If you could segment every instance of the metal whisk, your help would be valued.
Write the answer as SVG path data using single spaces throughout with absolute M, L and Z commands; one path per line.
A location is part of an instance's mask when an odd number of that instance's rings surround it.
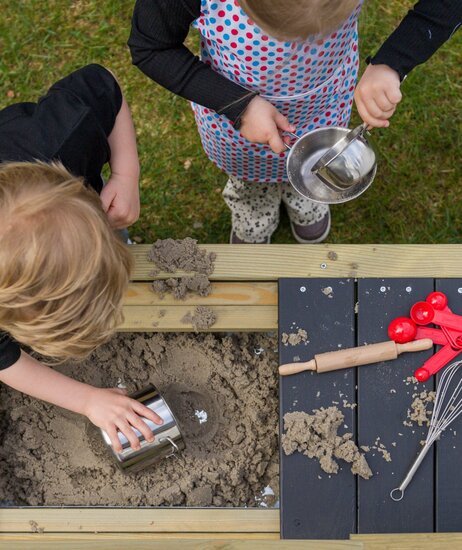
M 433 410 L 425 444 L 414 462 L 400 486 L 394 489 L 390 493 L 390 497 L 395 501 L 399 501 L 403 499 L 405 490 L 413 478 L 418 468 L 430 449 L 433 443 L 440 435 L 462 412 L 462 376 L 457 376 L 462 365 L 462 361 L 458 361 L 443 369 L 443 371 L 437 387 Z

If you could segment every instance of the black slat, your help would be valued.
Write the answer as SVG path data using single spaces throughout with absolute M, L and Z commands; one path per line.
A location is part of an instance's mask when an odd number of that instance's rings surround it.
M 356 531 L 356 483 L 348 465 L 342 463 L 339 473 L 330 477 L 320 469 L 318 462 L 298 453 L 288 456 L 281 450 L 280 470 L 281 474 L 281 536 L 287 539 L 327 539 L 346 538 Z M 279 344 L 280 363 L 293 362 L 295 356 L 299 356 L 302 361 L 310 360 L 315 354 L 355 345 L 354 310 L 354 281 L 350 279 L 280 279 L 279 284 L 279 334 L 295 332 L 298 327 L 307 329 L 309 340 L 308 345 L 286 346 Z M 342 403 L 344 398 L 350 403 L 355 402 L 355 369 L 349 369 L 330 373 L 318 374 L 307 372 L 280 378 L 280 425 L 282 430 L 284 413 L 295 411 L 304 411 L 310 413 L 316 408 L 331 406 L 333 401 Z M 356 411 L 345 408 L 345 422 L 349 431 L 354 431 Z M 331 298 L 322 290 L 332 286 Z
M 366 455 L 374 475 L 370 480 L 358 479 L 358 532 L 364 533 L 432 532 L 434 528 L 434 462 L 432 452 L 425 459 L 401 502 L 393 502 L 389 496 L 390 490 L 400 484 L 421 447 L 419 442 L 425 438 L 427 429 L 402 425 L 413 399 L 411 395 L 424 389 L 433 389 L 433 378 L 425 384 L 407 384 L 403 381 L 414 372 L 433 351 L 402 354 L 397 360 L 358 368 L 358 440 L 360 445 L 374 445 L 378 436 L 392 456 L 392 462 L 386 462 L 379 451 L 373 450 Z M 410 306 L 417 301 L 422 300 L 433 290 L 433 279 L 364 279 L 358 281 L 358 345 L 388 340 L 387 328 L 390 321 L 397 316 L 408 315 Z
M 436 531 L 441 532 L 455 532 L 462 531 L 462 471 L 461 464 L 462 442 L 462 418 L 458 417 L 441 436 L 441 440 L 436 442 L 436 475 L 437 483 L 436 506 Z M 448 297 L 448 304 L 453 312 L 462 315 L 462 279 L 441 279 L 436 281 L 436 290 L 444 292 Z M 461 360 L 462 356 L 460 355 L 454 360 Z

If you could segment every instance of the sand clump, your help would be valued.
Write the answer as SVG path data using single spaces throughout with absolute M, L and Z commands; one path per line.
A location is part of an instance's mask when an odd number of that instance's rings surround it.
M 339 436 L 338 430 L 344 421 L 344 415 L 336 406 L 314 410 L 312 415 L 302 412 L 293 412 L 284 414 L 284 428 L 285 432 L 282 437 L 282 448 L 287 456 L 297 451 L 302 453 L 309 458 L 316 458 L 319 462 L 321 469 L 329 474 L 337 474 L 340 466 L 336 460 L 343 460 L 352 465 L 351 472 L 367 479 L 373 475 L 364 455 L 360 451 L 352 439 L 353 435 L 349 432 Z
M 166 459 L 146 470 L 133 474 L 124 474 L 117 469 L 97 430 L 84 417 L 31 398 L 4 386 L 0 387 L 0 501 L 3 506 L 242 506 L 259 506 L 258 497 L 267 486 L 278 488 L 278 397 L 277 370 L 276 337 L 254 334 L 224 336 L 212 334 L 120 334 L 99 349 L 84 363 L 62 365 L 59 370 L 79 380 L 101 387 L 115 387 L 120 378 L 131 392 L 153 383 L 165 397 L 177 418 L 187 446 L 179 457 Z M 257 356 L 253 350 L 260 346 L 266 351 Z
M 192 274 L 187 276 L 157 280 L 152 283 L 152 288 L 162 299 L 166 293 L 172 293 L 175 299 L 185 299 L 189 292 L 208 297 L 211 291 L 211 284 L 208 277 L 213 273 L 216 254 L 208 252 L 199 248 L 195 239 L 187 238 L 182 240 L 168 239 L 155 241 L 148 255 L 148 260 L 154 263 L 156 267 L 151 271 L 151 276 L 156 276 L 161 272 L 174 273 L 178 271 L 182 271 Z
M 282 333 L 281 337 L 281 341 L 284 346 L 288 346 L 289 345 L 294 346 L 299 344 L 308 342 L 308 334 L 306 330 L 299 328 L 296 333 Z
M 153 276 L 162 271 L 172 273 L 179 271 L 183 271 L 191 273 L 200 273 L 208 275 L 212 274 L 214 269 L 215 253 L 209 253 L 205 250 L 198 249 L 197 241 L 188 237 L 181 240 L 170 239 L 158 240 L 153 244 L 151 249 L 148 254 L 148 260 L 152 261 L 155 265 L 153 272 Z
M 192 314 L 191 311 L 187 312 L 185 316 L 180 320 L 184 324 L 191 324 L 196 332 L 201 330 L 205 330 L 209 328 L 215 324 L 217 319 L 216 315 L 212 309 L 208 307 L 204 306 L 196 306 Z
M 167 293 L 171 293 L 175 299 L 181 300 L 185 299 L 189 291 L 190 292 L 204 297 L 210 295 L 212 288 L 211 283 L 206 274 L 198 274 L 194 276 L 178 278 L 171 278 L 164 280 L 157 280 L 153 281 L 152 286 L 153 291 L 157 293 L 162 300 Z
M 424 425 L 429 426 L 433 408 L 433 402 L 434 402 L 436 393 L 433 391 L 428 391 L 426 390 L 421 392 L 413 394 L 413 401 L 407 415 L 408 421 L 404 424 L 407 426 L 412 426 L 412 423 L 417 423 L 418 427 Z

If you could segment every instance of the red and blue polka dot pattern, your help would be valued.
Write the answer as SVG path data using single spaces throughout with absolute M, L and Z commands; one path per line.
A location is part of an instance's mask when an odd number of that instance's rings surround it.
M 313 37 L 304 42 L 281 42 L 267 35 L 249 19 L 236 0 L 201 0 L 201 15 L 193 24 L 201 34 L 201 59 L 227 78 L 253 91 L 258 91 L 262 97 L 270 101 L 296 126 L 298 135 L 316 128 L 326 126 L 348 126 L 358 70 L 357 31 L 357 20 L 362 3 L 337 31 L 326 37 Z M 278 182 L 287 181 L 285 166 L 286 153 L 274 154 L 267 145 L 253 144 L 244 139 L 225 117 L 194 103 L 193 108 L 204 148 L 209 158 L 228 174 L 245 181 L 264 182 Z

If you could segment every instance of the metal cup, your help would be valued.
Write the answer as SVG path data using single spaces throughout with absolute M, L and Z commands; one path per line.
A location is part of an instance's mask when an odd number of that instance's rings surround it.
M 290 134 L 298 140 L 291 146 L 285 145 L 290 151 L 286 159 L 288 179 L 295 190 L 303 196 L 315 202 L 326 204 L 337 204 L 349 201 L 361 195 L 373 182 L 377 169 L 375 153 L 365 136 L 360 136 L 351 143 L 323 171 L 313 172 L 313 167 L 337 142 L 348 135 L 350 130 L 338 127 L 327 127 L 314 130 L 300 137 L 296 135 Z
M 158 462 L 164 458 L 175 456 L 183 450 L 185 446 L 184 441 L 176 420 L 168 405 L 158 391 L 152 384 L 145 388 L 130 395 L 131 399 L 136 399 L 161 417 L 164 421 L 163 425 L 158 425 L 147 419 L 144 419 L 154 436 L 154 442 L 148 442 L 139 431 L 133 428 L 140 442 L 141 448 L 136 451 L 132 449 L 126 437 L 119 431 L 118 435 L 122 446 L 122 452 L 118 453 L 114 451 L 109 437 L 104 430 L 100 430 L 104 441 L 120 470 L 124 472 L 136 472 L 144 469 Z

